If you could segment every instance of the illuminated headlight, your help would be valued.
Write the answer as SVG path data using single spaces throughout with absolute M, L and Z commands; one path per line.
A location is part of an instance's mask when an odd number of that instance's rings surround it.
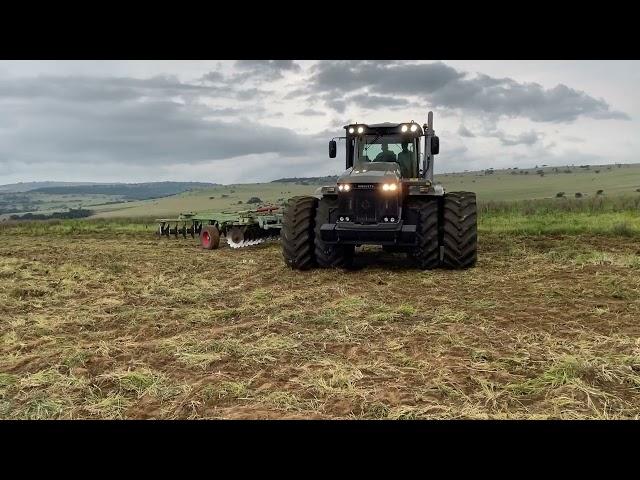
M 359 134 L 362 134 L 364 131 L 364 127 L 360 126 L 357 130 Z
M 415 132 L 417 130 L 418 126 L 416 124 L 412 124 L 414 125 L 411 125 L 410 130 L 411 132 Z
M 356 131 L 355 130 L 353 127 L 350 127 L 348 130 L 349 133 L 352 134 Z
M 340 217 L 339 219 L 342 223 L 345 219 L 344 217 Z
M 345 221 L 349 222 L 350 220 L 351 219 L 347 216 L 346 218 L 345 216 Z
M 391 217 L 390 220 L 391 222 L 395 222 L 395 218 L 393 217 Z
M 348 192 L 351 188 L 349 184 L 342 184 L 338 186 L 338 190 L 341 191 Z
M 401 132 L 404 133 L 408 131 L 408 126 L 406 125 L 402 125 L 401 128 Z
M 385 191 L 396 191 L 397 189 L 397 184 L 393 183 L 391 184 L 383 184 L 382 188 L 384 192 Z
M 389 218 L 388 217 L 384 217 L 384 221 L 387 222 L 389 221 Z

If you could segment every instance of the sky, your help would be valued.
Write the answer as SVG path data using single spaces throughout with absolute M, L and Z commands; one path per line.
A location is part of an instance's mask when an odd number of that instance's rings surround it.
M 434 128 L 441 141 L 435 165 L 436 173 L 497 168 L 638 162 L 640 114 L 640 61 L 365 61 L 361 60 L 115 61 L 74 61 L 0 61 L 0 184 L 34 181 L 136 182 L 157 181 L 194 181 L 232 183 L 269 181 L 275 178 L 332 175 L 344 171 L 344 151 L 339 146 L 337 159 L 328 158 L 328 140 L 344 134 L 343 126 L 353 122 L 366 123 L 415 121 L 423 124 L 430 110 L 434 111 Z

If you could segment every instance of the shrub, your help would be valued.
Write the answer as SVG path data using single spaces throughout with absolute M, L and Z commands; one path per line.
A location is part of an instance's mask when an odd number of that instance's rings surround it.
M 575 194 L 575 198 L 582 198 L 583 196 L 584 195 L 580 192 L 576 192 Z
M 245 203 L 250 204 L 262 203 L 262 200 L 258 197 L 252 197 Z
M 561 198 L 565 196 L 565 192 L 559 192 L 556 194 L 556 198 Z
M 601 189 L 597 191 L 596 194 L 597 195 L 603 195 L 604 193 L 605 192 Z

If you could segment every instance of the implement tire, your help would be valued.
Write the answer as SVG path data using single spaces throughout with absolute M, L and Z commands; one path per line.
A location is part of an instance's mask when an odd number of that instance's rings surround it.
M 219 248 L 220 238 L 220 233 L 218 229 L 215 225 L 209 225 L 202 227 L 200 234 L 201 248 L 210 250 Z
M 444 195 L 443 210 L 443 245 L 444 249 L 443 266 L 452 269 L 463 269 L 475 266 L 477 259 L 477 209 L 475 192 L 451 192 Z
M 298 270 L 307 270 L 316 265 L 314 238 L 314 228 L 316 211 L 318 202 L 317 198 L 309 196 L 300 196 L 289 199 L 284 210 L 281 230 L 280 235 L 283 257 L 286 263 L 290 268 Z
M 330 223 L 330 213 L 338 207 L 338 198 L 324 197 L 319 200 L 315 218 L 315 255 L 318 266 L 322 268 L 332 268 L 347 267 L 352 265 L 355 247 L 352 245 L 340 245 L 328 244 L 322 241 L 320 235 L 320 229 L 323 223 Z
M 440 264 L 439 225 L 439 203 L 437 198 L 421 198 L 409 200 L 407 207 L 416 212 L 418 220 L 416 226 L 417 246 L 409 253 L 409 257 L 422 269 L 436 269 Z

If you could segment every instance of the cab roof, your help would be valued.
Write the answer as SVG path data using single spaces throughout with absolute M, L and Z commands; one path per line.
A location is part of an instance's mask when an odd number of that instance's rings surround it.
M 389 134 L 395 130 L 399 131 L 402 125 L 409 125 L 414 124 L 418 126 L 418 130 L 414 133 L 422 136 L 422 127 L 419 123 L 414 121 L 413 122 L 404 122 L 398 123 L 388 122 L 373 124 L 359 123 L 355 123 L 347 125 L 343 127 L 346 131 L 349 127 L 357 125 L 361 125 L 371 130 L 378 130 L 382 129 L 387 131 Z

